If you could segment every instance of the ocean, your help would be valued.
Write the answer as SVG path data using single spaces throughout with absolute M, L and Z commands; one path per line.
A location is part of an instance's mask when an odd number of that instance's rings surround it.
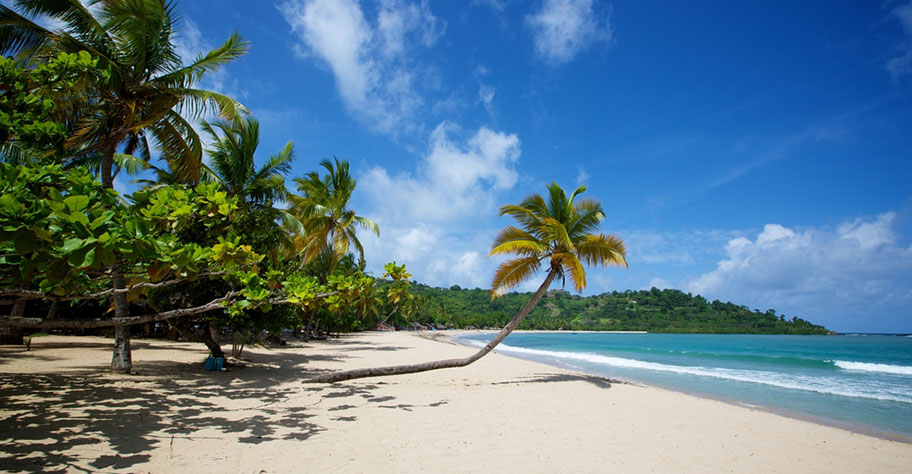
M 505 354 L 568 368 L 596 375 L 631 381 L 731 402 L 858 431 L 912 442 L 912 337 L 879 335 L 813 336 L 771 335 L 639 334 L 612 333 L 514 332 L 496 350 Z M 458 335 L 457 342 L 481 347 L 494 336 L 492 332 Z

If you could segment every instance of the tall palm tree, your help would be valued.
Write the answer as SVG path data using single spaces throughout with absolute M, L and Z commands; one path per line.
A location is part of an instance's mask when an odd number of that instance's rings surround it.
M 242 214 L 256 223 L 255 235 L 249 236 L 248 243 L 261 239 L 263 245 L 255 245 L 255 251 L 271 253 L 275 262 L 279 247 L 291 248 L 294 244 L 278 223 L 295 219 L 289 214 L 273 206 L 278 202 L 290 199 L 291 195 L 285 187 L 285 175 L 290 171 L 294 156 L 293 142 L 289 141 L 279 153 L 271 155 L 261 167 L 256 167 L 255 155 L 259 142 L 259 122 L 251 116 L 239 121 L 228 121 L 202 122 L 202 129 L 212 137 L 213 145 L 208 151 L 212 177 L 221 183 L 229 195 L 238 197 L 247 212 Z M 236 222 L 239 232 L 250 231 L 254 228 L 244 229 L 244 222 Z
M 548 200 L 539 195 L 528 196 L 519 205 L 506 205 L 500 208 L 500 216 L 509 215 L 517 221 L 520 227 L 508 226 L 497 235 L 489 255 L 515 255 L 515 258 L 503 262 L 496 271 L 492 284 L 492 299 L 531 277 L 545 266 L 547 273 L 544 281 L 520 311 L 487 345 L 471 356 L 460 359 L 450 359 L 410 365 L 362 369 L 331 373 L 313 378 L 313 382 L 333 382 L 358 378 L 419 372 L 443 368 L 462 367 L 470 364 L 490 352 L 520 324 L 549 288 L 554 279 L 570 277 L 577 291 L 582 291 L 586 285 L 584 264 L 599 266 L 627 266 L 625 244 L 618 237 L 595 232 L 605 216 L 601 202 L 590 199 L 575 200 L 586 189 L 580 186 L 569 197 L 556 182 L 548 186 Z
M 290 212 L 298 219 L 302 226 L 295 238 L 297 248 L 303 255 L 303 263 L 309 263 L 318 257 L 324 257 L 329 261 L 328 272 L 332 273 L 338 263 L 353 247 L 362 261 L 364 256 L 363 246 L 357 236 L 357 229 L 369 230 L 379 236 L 379 227 L 370 219 L 356 215 L 355 211 L 348 208 L 350 199 L 356 185 L 356 180 L 350 175 L 348 162 L 335 159 L 335 166 L 328 160 L 321 161 L 321 166 L 327 170 L 327 174 L 322 177 L 316 172 L 309 173 L 306 177 L 295 179 L 299 196 L 291 198 L 292 205 Z
M 77 114 L 71 145 L 101 154 L 100 175 L 104 184 L 112 188 L 116 152 L 136 153 L 148 161 L 150 154 L 150 137 L 172 170 L 179 173 L 183 181 L 191 183 L 198 181 L 202 162 L 202 146 L 198 135 L 183 114 L 193 121 L 206 112 L 215 111 L 224 118 L 235 119 L 245 110 L 236 100 L 215 92 L 193 88 L 203 76 L 246 53 L 248 45 L 236 32 L 221 46 L 183 65 L 174 42 L 178 21 L 174 3 L 169 0 L 92 0 L 86 6 L 81 0 L 16 0 L 12 3 L 20 13 L 0 4 L 0 51 L 34 62 L 44 61 L 60 52 L 87 51 L 99 60 L 98 67 L 110 70 L 111 78 L 106 84 L 98 84 Z M 49 30 L 31 19 L 42 16 L 55 20 L 61 25 L 60 30 Z
M 86 50 L 99 60 L 98 66 L 111 72 L 107 83 L 99 84 L 70 111 L 71 97 L 63 97 L 64 109 L 71 113 L 67 120 L 75 130 L 69 141 L 71 146 L 90 154 L 100 154 L 100 175 L 103 185 L 113 189 L 113 170 L 118 149 L 129 154 L 138 154 L 147 162 L 150 158 L 149 138 L 153 139 L 162 156 L 182 181 L 192 183 L 199 179 L 202 162 L 202 147 L 199 137 L 183 114 L 194 120 L 207 111 L 217 111 L 223 118 L 237 118 L 245 109 L 235 100 L 219 93 L 193 88 L 202 76 L 243 55 L 248 44 L 235 33 L 220 47 L 184 65 L 173 42 L 177 21 L 174 2 L 167 0 L 92 0 L 84 4 L 79 0 L 16 0 L 10 3 L 21 13 L 0 4 L 0 52 L 33 62 L 45 61 L 60 52 L 73 53 Z M 111 369 L 128 373 L 132 366 L 128 326 L 118 325 L 115 329 L 115 346 Z M 115 318 L 125 318 L 130 314 L 125 292 L 116 292 L 114 296 Z M 126 283 L 119 263 L 112 264 L 112 285 L 115 290 L 124 290 Z M 52 32 L 31 19 L 44 16 L 63 26 Z

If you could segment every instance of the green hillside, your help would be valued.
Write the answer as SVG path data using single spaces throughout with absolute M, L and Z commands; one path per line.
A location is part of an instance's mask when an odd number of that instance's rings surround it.
M 762 311 L 734 304 L 730 302 L 708 301 L 703 297 L 672 289 L 661 290 L 654 288 L 650 290 L 616 292 L 584 297 L 561 290 L 549 291 L 521 325 L 520 329 L 549 330 L 641 331 L 679 333 L 822 334 L 829 334 L 829 330 L 799 318 L 779 315 L 772 308 Z M 415 284 L 411 290 L 417 297 L 409 319 L 423 324 L 434 323 L 457 328 L 503 327 L 530 298 L 531 293 L 510 293 L 492 301 L 488 290 L 476 289 L 463 289 L 457 286 L 447 289 Z

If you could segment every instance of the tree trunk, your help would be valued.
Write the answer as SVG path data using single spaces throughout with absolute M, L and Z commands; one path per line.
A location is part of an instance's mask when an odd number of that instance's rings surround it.
M 123 325 L 115 325 L 115 337 L 111 368 L 113 372 L 130 373 L 132 369 L 132 356 L 130 344 L 130 327 Z M 118 141 L 111 139 L 103 146 L 100 170 L 102 183 L 104 188 L 113 189 L 113 170 L 114 156 Z M 126 292 L 115 292 L 113 297 L 115 309 L 115 318 L 129 318 L 129 309 Z M 112 287 L 116 290 L 126 289 L 126 282 L 119 261 L 115 260 L 111 267 L 112 281 Z
M 214 326 L 210 323 L 207 323 L 207 328 L 199 332 L 192 331 L 186 328 L 181 327 L 177 322 L 168 321 L 169 325 L 177 331 L 183 336 L 188 339 L 195 342 L 200 342 L 206 345 L 212 356 L 216 358 L 225 357 L 224 353 L 219 344 L 213 336 L 214 332 L 211 328 Z
M 0 335 L 0 344 L 20 345 L 25 343 L 24 338 L 24 330 L 21 328 L 15 328 L 11 327 L 5 329 Z M 26 305 L 28 300 L 25 298 L 21 297 L 16 299 L 9 315 L 12 318 L 21 318 L 25 313 Z M 29 284 L 21 284 L 19 288 L 25 290 L 29 288 Z
M 304 341 L 306 342 L 311 339 L 312 331 L 312 324 L 314 316 L 314 312 L 315 311 L 311 310 L 307 312 L 307 321 L 304 327 Z
M 374 326 L 379 326 L 385 324 L 392 316 L 396 314 L 396 313 L 399 309 L 401 304 L 401 302 L 396 304 L 392 311 L 381 321 Z
M 331 383 L 360 378 L 415 373 L 445 368 L 464 367 L 476 361 L 490 352 L 520 324 L 545 293 L 560 270 L 556 267 L 552 267 L 545 280 L 536 292 L 520 311 L 490 342 L 476 353 L 466 358 L 441 360 L 417 364 L 348 370 L 320 375 L 304 381 L 306 383 Z
M 113 372 L 130 373 L 132 369 L 132 357 L 130 343 L 130 327 L 126 325 L 115 325 L 115 337 L 113 354 L 111 368 Z M 114 296 L 115 314 L 115 318 L 125 318 L 129 317 L 129 308 L 125 292 L 116 292 Z M 124 289 L 126 286 L 123 274 L 118 263 L 114 263 L 112 267 L 112 283 L 114 289 Z
M 130 326 L 124 325 L 115 325 L 115 342 L 113 350 L 112 361 L 111 365 L 112 371 L 123 373 L 130 373 L 132 369 L 132 356 L 130 344 Z

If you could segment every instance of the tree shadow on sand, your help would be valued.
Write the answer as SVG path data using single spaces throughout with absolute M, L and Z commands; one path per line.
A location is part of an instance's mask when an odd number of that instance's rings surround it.
M 250 355 L 246 367 L 224 372 L 204 372 L 202 363 L 178 363 L 166 361 L 146 361 L 138 366 L 141 375 L 123 378 L 99 373 L 99 367 L 86 367 L 86 372 L 67 374 L 0 374 L 0 461 L 4 472 L 28 473 L 85 472 L 125 469 L 151 460 L 152 449 L 168 446 L 175 439 L 192 439 L 204 431 L 219 439 L 232 438 L 241 443 L 257 443 L 283 439 L 304 440 L 326 429 L 309 421 L 316 414 L 308 406 L 290 405 L 289 399 L 314 394 L 316 400 L 334 397 L 357 397 L 373 403 L 390 402 L 394 397 L 373 394 L 381 385 L 369 384 L 303 385 L 291 383 L 318 373 L 306 370 L 306 364 L 317 359 L 326 360 L 331 358 L 278 350 Z M 340 421 L 354 421 L 354 417 L 341 417 Z
M 597 387 L 606 389 L 611 387 L 612 383 L 625 383 L 621 381 L 608 378 L 590 375 L 574 374 L 561 374 L 553 373 L 551 374 L 537 374 L 533 376 L 524 378 L 517 380 L 498 382 L 493 382 L 492 385 L 518 384 L 541 383 L 572 382 L 580 381 L 589 383 Z

